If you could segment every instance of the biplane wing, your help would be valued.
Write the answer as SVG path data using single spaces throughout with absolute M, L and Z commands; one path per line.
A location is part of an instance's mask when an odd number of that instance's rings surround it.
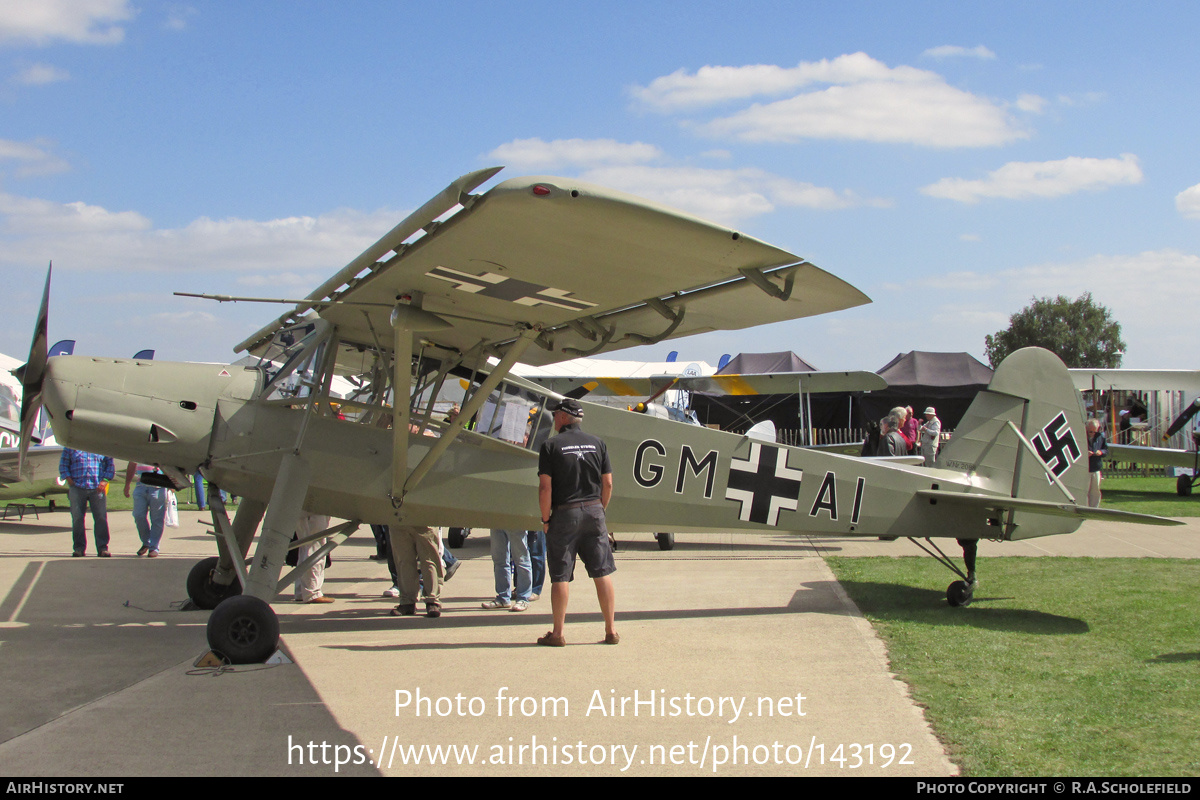
M 235 348 L 254 351 L 268 344 L 273 334 L 313 310 L 337 328 L 343 354 L 351 359 L 355 347 L 388 346 L 389 318 L 397 304 L 410 306 L 409 319 L 420 317 L 413 352 L 432 345 L 451 352 L 502 355 L 524 330 L 538 331 L 520 361 L 539 365 L 716 330 L 736 329 L 839 310 L 870 301 L 851 285 L 795 255 L 742 233 L 630 195 L 563 177 L 527 177 L 508 180 L 478 195 L 468 193 L 498 172 L 494 168 L 464 176 L 390 232 L 292 310 Z
M 1172 369 L 1106 369 L 1074 368 L 1068 370 L 1075 388 L 1080 391 L 1101 390 L 1165 391 L 1180 390 L 1193 394 L 1200 393 L 1200 370 Z
M 657 375 L 645 377 L 587 377 L 579 376 L 531 377 L 530 379 L 558 393 L 567 394 L 585 388 L 588 394 L 603 396 L 647 397 L 668 389 L 689 391 L 707 395 L 736 396 L 787 394 L 803 391 L 810 393 L 862 391 L 879 391 L 887 388 L 886 380 L 871 371 L 820 371 L 801 373 L 736 374 L 701 376 Z

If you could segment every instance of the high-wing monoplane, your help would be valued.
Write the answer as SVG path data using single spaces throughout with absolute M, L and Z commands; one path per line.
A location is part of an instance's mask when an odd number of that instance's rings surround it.
M 528 529 L 538 525 L 536 450 L 550 433 L 555 392 L 510 374 L 515 362 L 541 365 L 712 330 L 741 328 L 853 307 L 869 300 L 857 289 L 803 259 L 747 235 L 626 194 L 564 178 L 516 178 L 472 195 L 497 169 L 461 177 L 303 299 L 275 298 L 291 308 L 236 347 L 265 357 L 252 367 L 75 357 L 44 358 L 46 313 L 42 312 L 25 375 L 25 398 L 43 398 L 60 444 L 159 466 L 181 482 L 198 467 L 209 481 L 243 498 L 232 522 L 212 491 L 219 554 L 196 565 L 187 583 L 194 602 L 213 609 L 207 627 L 210 646 L 236 662 L 262 661 L 276 649 L 279 623 L 269 604 L 296 574 L 344 540 L 362 522 Z M 1171 521 L 1079 506 L 1087 484 L 1082 406 L 1060 361 L 1045 351 L 1024 349 L 1003 362 L 933 469 L 848 458 L 587 404 L 585 427 L 607 441 L 616 488 L 608 510 L 609 526 L 618 531 L 804 531 L 827 535 L 1020 539 L 1074 531 L 1085 518 Z M 285 574 L 285 557 L 300 514 L 305 509 L 347 521 L 311 538 L 329 538 L 309 559 Z M 461 414 L 450 424 L 441 413 L 448 388 L 461 397 Z M 333 399 L 329 387 L 337 374 L 354 380 L 352 397 Z M 952 603 L 969 602 L 970 586 L 957 580 L 948 592 Z

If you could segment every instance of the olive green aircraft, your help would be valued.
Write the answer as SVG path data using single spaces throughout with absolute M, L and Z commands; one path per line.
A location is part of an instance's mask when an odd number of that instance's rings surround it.
M 859 290 L 799 257 L 739 232 L 636 197 L 562 177 L 518 177 L 472 195 L 498 168 L 469 173 L 453 183 L 303 299 L 207 296 L 218 301 L 281 302 L 288 310 L 235 348 L 263 358 L 250 367 L 45 355 L 46 297 L 23 378 L 23 422 L 44 402 L 59 444 L 162 467 L 180 485 L 197 468 L 214 484 L 242 498 L 232 522 L 212 491 L 218 554 L 195 565 L 187 589 L 196 604 L 213 610 L 206 628 L 210 647 L 235 662 L 261 662 L 275 651 L 280 625 L 269 604 L 304 570 L 365 523 L 528 529 L 539 525 L 536 470 L 539 445 L 552 433 L 550 407 L 562 395 L 510 374 L 517 361 L 537 366 L 713 330 L 737 329 L 844 309 L 869 302 Z M 933 468 L 843 457 L 587 403 L 583 427 L 606 440 L 615 474 L 608 523 L 616 531 L 806 532 L 819 535 L 1017 539 L 1071 532 L 1087 517 L 1171 524 L 1170 520 L 1082 507 L 1087 479 L 1082 405 L 1060 361 L 1044 350 L 1023 350 L 1001 364 Z M 303 510 L 347 521 L 311 537 L 328 539 L 311 557 L 288 571 L 284 558 Z M 950 586 L 950 602 L 968 603 L 972 587 L 960 580 Z M 336 375 L 355 386 L 349 397 L 335 397 L 329 389 Z M 443 411 L 460 400 L 462 413 L 448 422 Z

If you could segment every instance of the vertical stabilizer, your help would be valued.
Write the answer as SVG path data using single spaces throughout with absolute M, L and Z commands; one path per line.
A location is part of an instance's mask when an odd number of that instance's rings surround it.
M 1010 355 L 997 368 L 987 390 L 979 393 L 955 431 L 951 441 L 938 456 L 938 467 L 967 473 L 978 490 L 1024 499 L 1085 505 L 1088 484 L 1087 443 L 1083 406 L 1064 364 L 1055 354 L 1040 348 L 1025 348 Z M 1005 516 L 1004 538 L 1018 539 L 1076 530 L 1081 520 L 1009 510 Z

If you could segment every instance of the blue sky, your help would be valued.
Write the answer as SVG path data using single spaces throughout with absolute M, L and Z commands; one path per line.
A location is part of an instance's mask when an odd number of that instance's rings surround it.
M 172 290 L 301 297 L 459 174 L 494 164 L 508 165 L 499 178 L 546 173 L 582 178 L 675 205 L 789 249 L 858 286 L 876 302 L 847 312 L 735 333 L 716 333 L 623 353 L 658 361 L 670 350 L 714 364 L 722 353 L 790 349 L 824 369 L 877 369 L 897 353 L 914 349 L 983 352 L 983 339 L 1036 296 L 1093 294 L 1123 325 L 1128 367 L 1199 367 L 1191 339 L 1200 296 L 1200 52 L 1196 45 L 1200 7 L 1193 3 L 659 3 L 151 2 L 139 0 L 0 0 L 0 269 L 9 308 L 0 325 L 0 352 L 25 356 L 47 261 L 55 261 L 50 336 L 78 339 L 77 353 L 124 356 L 148 346 L 170 360 L 229 360 L 235 344 L 280 312 L 274 307 L 175 298 Z

